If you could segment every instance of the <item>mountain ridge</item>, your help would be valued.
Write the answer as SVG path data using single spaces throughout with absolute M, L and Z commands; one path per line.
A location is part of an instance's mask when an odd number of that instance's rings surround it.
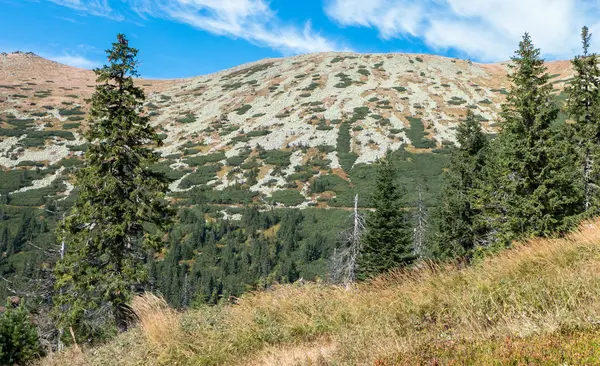
M 164 139 L 162 170 L 173 178 L 171 192 L 183 194 L 197 186 L 221 191 L 232 187 L 245 186 L 254 200 L 300 207 L 310 205 L 331 206 L 342 188 L 328 190 L 337 184 L 352 190 L 358 183 L 353 169 L 374 163 L 389 150 L 418 154 L 439 154 L 455 142 L 455 127 L 469 108 L 475 113 L 487 133 L 497 132 L 497 114 L 509 87 L 507 63 L 485 64 L 438 56 L 415 54 L 360 54 L 345 52 L 329 52 L 255 61 L 207 75 L 171 80 L 135 79 L 147 94 L 146 111 Z M 94 92 L 95 76 L 92 71 L 69 67 L 29 53 L 0 55 L 0 166 L 5 170 L 59 166 L 39 179 L 4 190 L 7 194 L 18 193 L 29 187 L 45 188 L 61 177 L 65 159 L 78 159 L 84 149 L 81 133 L 85 127 L 87 107 L 85 100 Z M 569 61 L 548 62 L 548 72 L 559 96 L 572 74 Z M 317 180 L 326 180 L 324 188 L 314 189 Z M 285 199 L 272 197 L 282 190 Z

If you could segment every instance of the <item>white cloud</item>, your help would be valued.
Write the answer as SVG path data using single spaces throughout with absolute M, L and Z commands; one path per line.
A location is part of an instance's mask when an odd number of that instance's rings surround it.
M 116 20 L 123 20 L 122 16 L 114 11 L 107 0 L 47 0 L 58 5 L 64 6 L 86 13 L 91 15 L 107 17 Z
M 376 28 L 379 32 L 381 37 L 385 39 L 392 38 L 401 34 L 416 35 L 426 8 L 423 3 L 417 0 L 400 0 L 396 1 L 392 0 L 331 0 L 326 8 L 326 12 L 328 16 L 343 25 L 350 25 Z
M 535 43 L 546 56 L 554 58 L 570 57 L 579 51 L 579 33 L 582 26 L 586 24 L 593 29 L 599 28 L 600 3 L 596 0 L 368 0 L 329 0 L 325 7 L 326 14 L 339 25 L 368 27 L 376 29 L 382 39 L 413 37 L 421 39 L 429 46 L 435 49 L 455 49 L 474 59 L 482 61 L 496 61 L 508 59 L 516 48 L 523 33 L 529 32 Z M 600 46 L 600 38 L 595 38 L 594 45 Z
M 69 54 L 57 55 L 41 54 L 41 56 L 50 60 L 58 62 L 67 65 L 80 68 L 88 69 L 92 69 L 100 66 L 100 63 L 86 58 L 80 55 L 71 55 Z
M 336 50 L 341 49 L 338 45 L 312 30 L 310 22 L 306 22 L 303 28 L 283 24 L 265 0 L 130 0 L 133 10 L 143 17 L 148 16 L 164 18 L 183 23 L 214 34 L 235 38 L 241 38 L 257 45 L 269 47 L 280 51 L 285 54 L 293 54 Z

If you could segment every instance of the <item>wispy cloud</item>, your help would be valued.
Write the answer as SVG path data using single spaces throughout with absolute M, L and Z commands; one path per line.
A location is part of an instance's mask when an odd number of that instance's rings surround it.
M 110 5 L 108 0 L 47 0 L 58 5 L 69 7 L 69 8 L 80 11 L 87 14 L 98 16 L 107 17 L 116 20 L 124 20 L 123 16 L 117 13 Z
M 67 65 L 80 68 L 88 69 L 92 69 L 100 66 L 100 63 L 89 59 L 83 56 L 74 54 L 65 54 L 60 55 L 46 54 L 39 55 L 50 60 L 58 62 Z
M 57 16 L 55 18 L 71 23 L 76 24 L 84 24 L 72 18 L 67 17 L 63 17 Z
M 479 61 L 495 61 L 508 59 L 516 47 L 520 38 L 524 32 L 530 32 L 536 45 L 549 57 L 569 57 L 579 49 L 578 37 L 580 29 L 585 23 L 593 29 L 600 29 L 600 23 L 597 19 L 600 14 L 600 3 L 594 0 L 403 0 L 327 0 L 324 10 L 330 18 L 342 26 L 370 27 L 377 30 L 382 39 L 412 37 L 420 39 L 429 46 L 437 50 L 454 49 Z M 600 38 L 595 38 L 595 45 L 600 46 Z
M 291 54 L 337 50 L 341 49 L 342 47 L 314 31 L 309 20 L 301 27 L 284 24 L 276 15 L 265 0 L 131 0 L 132 7 L 142 18 L 147 16 L 165 18 L 192 26 L 198 29 L 219 35 L 243 39 L 257 45 L 269 47 L 280 51 L 285 54 Z

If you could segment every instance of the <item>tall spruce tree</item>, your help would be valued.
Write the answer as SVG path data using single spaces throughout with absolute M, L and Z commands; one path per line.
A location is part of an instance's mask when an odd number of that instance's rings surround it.
M 592 36 L 587 27 L 583 27 L 581 34 L 583 53 L 572 60 L 572 65 L 575 72 L 573 80 L 567 89 L 568 99 L 568 107 L 571 117 L 574 121 L 575 139 L 580 149 L 580 169 L 582 177 L 584 196 L 584 209 L 588 216 L 598 215 L 600 208 L 600 170 L 598 162 L 600 158 L 600 69 L 598 65 L 599 60 L 597 54 L 589 52 L 590 42 Z
M 492 162 L 488 164 L 486 194 L 487 217 L 492 235 L 491 241 L 499 241 L 505 244 L 518 237 L 534 235 L 545 236 L 567 230 L 574 221 L 574 217 L 580 210 L 581 195 L 578 190 L 577 176 L 574 167 L 577 160 L 576 151 L 565 125 L 553 127 L 559 111 L 558 106 L 553 102 L 552 89 L 543 59 L 540 58 L 540 50 L 534 47 L 529 35 L 525 34 L 512 60 L 510 78 L 512 87 L 501 110 L 502 129 L 498 136 L 492 156 Z
M 89 130 L 84 134 L 90 145 L 84 157 L 85 166 L 76 173 L 77 200 L 71 212 L 57 228 L 58 241 L 64 240 L 67 250 L 64 258 L 55 267 L 58 293 L 55 298 L 55 312 L 61 326 L 71 326 L 82 335 L 86 332 L 86 321 L 90 314 L 103 314 L 99 310 L 105 308 L 114 319 L 116 327 L 120 332 L 127 329 L 127 304 L 136 290 L 142 289 L 147 279 L 145 265 L 146 251 L 163 246 L 160 232 L 168 227 L 172 213 L 165 199 L 168 183 L 166 177 L 149 169 L 149 165 L 158 161 L 160 155 L 151 148 L 152 144 L 160 146 L 161 141 L 154 128 L 149 125 L 149 117 L 143 114 L 144 91 L 134 85 L 133 77 L 137 76 L 137 50 L 130 47 L 126 37 L 119 33 L 117 40 L 107 52 L 109 65 L 94 70 L 98 84 L 91 100 L 91 110 L 89 116 Z
M 369 214 L 366 221 L 366 231 L 363 237 L 362 248 L 358 261 L 358 278 L 364 279 L 396 267 L 407 265 L 415 258 L 413 254 L 411 229 L 407 217 L 408 213 L 404 211 L 400 203 L 401 191 L 396 182 L 396 175 L 388 159 L 389 155 L 380 162 L 373 200 L 375 211 Z
M 435 229 L 430 250 L 430 255 L 440 258 L 448 258 L 469 255 L 476 245 L 478 239 L 482 234 L 477 222 L 477 216 L 482 212 L 475 206 L 476 187 L 480 180 L 485 162 L 485 154 L 488 147 L 488 141 L 478 121 L 472 111 L 468 110 L 465 120 L 460 123 L 457 130 L 457 141 L 459 146 L 452 149 L 449 163 L 443 177 L 441 196 L 441 201 L 434 215 Z

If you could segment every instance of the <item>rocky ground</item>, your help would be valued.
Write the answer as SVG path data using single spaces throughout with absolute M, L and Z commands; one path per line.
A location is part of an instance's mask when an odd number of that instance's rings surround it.
M 485 131 L 492 133 L 497 130 L 497 114 L 509 86 L 507 64 L 479 64 L 468 61 L 427 55 L 387 54 L 322 53 L 279 59 L 268 59 L 205 76 L 176 80 L 136 80 L 147 92 L 146 111 L 165 139 L 161 149 L 164 159 L 160 167 L 172 176 L 171 190 L 178 193 L 203 184 L 218 190 L 243 185 L 267 199 L 276 191 L 295 189 L 305 198 L 301 206 L 317 200 L 309 188 L 315 178 L 325 174 L 336 175 L 348 181 L 348 171 L 357 164 L 374 162 L 389 150 L 404 149 L 411 152 L 428 154 L 455 142 L 455 130 L 458 122 L 470 108 L 480 120 Z M 14 170 L 42 170 L 41 176 L 5 188 L 3 192 L 9 195 L 47 187 L 62 179 L 65 183 L 56 190 L 70 190 L 69 175 L 62 172 L 65 165 L 82 154 L 84 147 L 81 133 L 86 127 L 86 101 L 94 91 L 95 77 L 92 71 L 73 68 L 47 60 L 30 53 L 0 54 L 0 167 L 5 175 Z M 548 62 L 548 71 L 558 95 L 572 76 L 569 61 Z

